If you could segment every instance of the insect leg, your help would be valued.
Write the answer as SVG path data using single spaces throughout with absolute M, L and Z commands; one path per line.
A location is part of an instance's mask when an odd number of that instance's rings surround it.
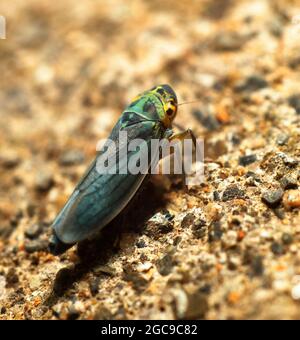
M 170 142 L 175 140 L 182 141 L 188 137 L 190 137 L 192 140 L 194 147 L 196 153 L 197 151 L 197 143 L 196 138 L 192 130 L 190 128 L 179 133 L 174 134 L 169 137 L 169 140 Z M 184 166 L 184 163 L 182 167 L 183 171 L 182 176 L 183 180 L 183 184 L 185 188 L 186 191 L 188 191 L 188 188 L 186 184 L 186 174 Z M 178 126 L 176 127 L 180 128 L 182 127 Z

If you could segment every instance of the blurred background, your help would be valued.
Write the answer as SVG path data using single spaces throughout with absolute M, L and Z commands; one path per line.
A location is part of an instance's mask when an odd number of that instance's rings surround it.
M 0 277 L 0 318 L 72 318 L 70 310 L 79 318 L 104 318 L 103 307 L 111 318 L 257 318 L 299 318 L 299 307 L 291 295 L 300 266 L 297 262 L 298 248 L 290 250 L 281 241 L 282 233 L 294 235 L 298 217 L 298 195 L 291 205 L 287 198 L 284 207 L 286 216 L 277 218 L 269 208 L 273 203 L 261 201 L 264 190 L 271 190 L 286 172 L 294 176 L 297 169 L 280 168 L 281 174 L 275 173 L 279 163 L 269 165 L 269 157 L 272 152 L 287 152 L 289 157 L 298 157 L 300 98 L 300 2 L 277 0 L 208 0 L 154 1 L 90 0 L 83 1 L 14 0 L 0 2 L 0 12 L 6 19 L 6 40 L 0 40 Z M 46 247 L 48 228 L 94 155 L 97 141 L 107 137 L 123 109 L 139 93 L 160 83 L 168 83 L 176 90 L 179 101 L 200 100 L 197 104 L 181 106 L 177 118 L 179 124 L 193 129 L 196 135 L 206 139 L 205 155 L 210 162 L 206 184 L 189 197 L 170 179 L 157 181 L 156 187 L 166 188 L 167 207 L 178 219 L 172 232 L 158 241 L 150 236 L 147 242 L 155 252 L 142 260 L 134 248 L 137 236 L 126 233 L 121 252 L 123 259 L 110 259 L 120 281 L 124 261 L 135 265 L 139 261 L 146 264 L 140 275 L 152 283 L 143 301 L 134 285 L 122 290 L 130 300 L 119 314 L 121 303 L 117 298 L 108 301 L 97 293 L 82 293 L 103 280 L 102 291 L 118 290 L 115 276 L 106 276 L 87 274 L 73 290 L 50 306 L 44 303 L 58 269 L 76 261 L 73 253 L 60 260 L 47 254 Z M 210 233 L 212 222 L 221 221 L 224 240 L 215 246 L 197 236 L 190 242 L 190 234 L 178 221 L 191 212 L 197 220 L 202 213 L 207 221 L 206 234 Z M 192 272 L 191 277 L 173 278 L 175 286 L 166 281 L 167 275 L 156 273 L 155 263 L 164 254 L 169 254 L 162 243 L 174 244 L 176 237 L 183 238 L 182 249 L 173 265 L 173 273 Z M 258 169 L 262 189 L 252 190 L 245 176 L 248 170 L 254 172 Z M 187 303 L 186 314 L 180 308 L 180 288 L 187 295 L 186 301 L 200 301 L 201 309 Z M 241 202 L 233 203 L 232 199 L 246 199 L 253 212 L 235 209 Z M 226 250 L 232 247 L 228 238 L 242 241 L 249 231 L 248 243 L 234 244 L 231 256 Z M 245 260 L 248 249 L 260 256 Z M 241 189 L 231 191 L 225 195 L 228 185 L 237 185 Z M 268 261 L 269 273 L 265 274 L 263 261 Z M 165 288 L 168 294 L 165 302 L 160 294 Z M 215 192 L 224 193 L 219 204 Z M 17 306 L 8 298 L 14 292 Z M 275 257 L 285 252 L 285 261 Z M 204 267 L 214 267 L 207 275 Z M 70 296 L 78 300 L 75 308 Z M 274 307 L 265 305 L 266 301 L 272 302 Z M 38 276 L 42 269 L 46 274 Z

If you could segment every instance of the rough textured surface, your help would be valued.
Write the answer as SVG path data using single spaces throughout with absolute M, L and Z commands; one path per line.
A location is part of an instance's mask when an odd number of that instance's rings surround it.
M 0 4 L 0 13 L 6 16 L 8 24 L 7 39 L 0 42 L 0 319 L 109 319 L 198 318 L 215 319 L 300 318 L 300 218 L 299 164 L 300 156 L 299 134 L 300 130 L 299 102 L 300 90 L 300 2 L 279 0 L 136 1 L 113 0 L 107 5 L 100 1 L 25 1 L 14 0 Z M 169 83 L 174 87 L 181 102 L 198 99 L 199 103 L 180 107 L 177 123 L 193 129 L 196 135 L 206 138 L 206 182 L 187 193 L 181 188 L 181 179 L 174 176 L 156 176 L 152 178 L 136 203 L 139 207 L 128 212 L 125 225 L 117 221 L 103 232 L 102 236 L 73 248 L 60 258 L 47 254 L 49 226 L 94 155 L 97 140 L 106 137 L 126 104 L 138 93 L 160 83 Z

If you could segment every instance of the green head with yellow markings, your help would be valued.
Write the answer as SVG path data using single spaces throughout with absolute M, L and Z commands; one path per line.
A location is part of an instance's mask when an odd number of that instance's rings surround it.
M 173 121 L 176 115 L 177 111 L 177 97 L 173 89 L 168 85 L 165 84 L 154 87 L 151 89 L 142 93 L 136 97 L 135 97 L 133 101 L 125 111 L 135 112 L 146 119 L 156 121 L 160 121 L 166 129 L 171 127 Z

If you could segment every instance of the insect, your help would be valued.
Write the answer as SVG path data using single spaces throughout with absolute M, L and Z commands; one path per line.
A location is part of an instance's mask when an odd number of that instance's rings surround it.
M 100 151 L 78 184 L 65 205 L 52 224 L 53 234 L 49 243 L 50 251 L 57 256 L 74 244 L 92 236 L 104 227 L 122 212 L 141 186 L 147 174 L 118 173 L 112 174 L 99 171 L 97 163 L 102 151 Z M 148 143 L 153 139 L 161 139 L 166 138 L 170 140 L 177 139 L 181 140 L 189 136 L 196 141 L 190 129 L 176 134 L 172 129 L 172 124 L 177 112 L 178 103 L 174 90 L 168 85 L 159 85 L 139 95 L 124 111 L 113 129 L 109 138 L 120 148 L 119 131 L 127 132 L 128 140 L 142 139 Z M 127 152 L 128 161 L 134 156 L 134 152 Z M 119 157 L 118 164 L 122 163 L 123 159 Z

